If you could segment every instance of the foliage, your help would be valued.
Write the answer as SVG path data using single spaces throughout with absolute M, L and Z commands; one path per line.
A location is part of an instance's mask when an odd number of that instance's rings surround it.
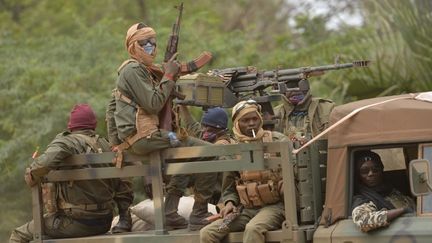
M 91 1 L 84 0 L 64 1 L 34 0 L 0 0 L 0 110 L 0 191 L 2 195 L 0 202 L 6 208 L 0 227 L 0 241 L 5 242 L 11 229 L 30 219 L 30 195 L 22 180 L 23 170 L 31 161 L 30 156 L 38 145 L 42 152 L 54 136 L 65 128 L 70 109 L 74 103 L 89 103 L 98 115 L 98 133 L 105 134 L 104 116 L 105 106 L 115 85 L 116 69 L 127 56 L 123 43 L 126 30 L 133 23 L 142 21 L 154 27 L 158 34 L 158 62 L 162 61 L 165 44 L 177 12 L 173 7 L 179 1 L 135 0 L 115 1 L 111 0 Z M 340 104 L 348 101 L 381 95 L 430 90 L 432 86 L 428 79 L 432 73 L 431 56 L 431 3 L 426 0 L 406 1 L 402 0 L 364 1 L 358 5 L 355 0 L 346 1 L 340 6 L 332 1 L 332 7 L 327 14 L 314 15 L 311 11 L 302 11 L 300 7 L 284 0 L 216 1 L 205 0 L 198 2 L 186 0 L 180 35 L 180 60 L 190 60 L 204 50 L 210 50 L 214 55 L 214 60 L 203 71 L 213 68 L 253 65 L 261 69 L 290 68 L 294 67 L 331 64 L 338 54 L 342 63 L 358 59 L 372 59 L 371 68 L 333 72 L 311 79 L 313 93 L 333 99 Z M 365 20 L 363 25 L 355 27 L 343 25 L 338 29 L 329 29 L 327 24 L 337 12 L 346 10 L 361 10 Z M 193 115 L 200 116 L 200 110 L 193 108 Z

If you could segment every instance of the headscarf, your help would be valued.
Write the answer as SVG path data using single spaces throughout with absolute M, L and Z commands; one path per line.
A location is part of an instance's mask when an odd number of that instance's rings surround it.
M 391 209 L 395 208 L 393 204 L 385 199 L 386 196 L 390 194 L 393 189 L 389 184 L 383 183 L 374 187 L 369 187 L 360 183 L 358 189 L 358 194 L 354 196 L 353 201 L 352 209 L 364 203 L 371 201 L 375 204 L 378 210 L 381 210 L 382 208 Z M 383 169 L 384 167 L 380 157 L 378 154 L 369 150 L 362 151 L 355 152 L 355 168 L 357 176 L 363 163 L 368 161 L 372 161 L 376 164 Z
M 91 107 L 87 104 L 78 104 L 73 107 L 73 108 L 70 114 L 69 122 L 68 123 L 68 129 L 71 131 L 80 130 L 84 130 L 88 129 L 95 130 L 96 128 L 97 123 L 96 116 L 94 112 Z
M 156 56 L 156 48 L 152 55 L 145 53 L 144 50 L 138 43 L 139 40 L 142 40 L 156 37 L 156 32 L 150 27 L 145 27 L 138 29 L 139 23 L 133 25 L 128 29 L 127 34 L 125 40 L 125 45 L 128 52 L 131 58 L 135 59 L 146 66 L 152 66 L 154 59 Z
M 249 101 L 241 101 L 234 106 L 232 111 L 233 127 L 233 132 L 236 139 L 240 142 L 244 142 L 261 140 L 264 134 L 264 131 L 262 127 L 263 123 L 263 119 L 260 113 L 260 106 L 256 102 L 252 100 L 247 100 Z M 241 133 L 241 131 L 239 127 L 239 121 L 242 117 L 250 112 L 254 112 L 259 116 L 260 120 L 260 126 L 258 130 L 257 132 L 256 130 L 256 137 L 250 137 L 245 135 Z

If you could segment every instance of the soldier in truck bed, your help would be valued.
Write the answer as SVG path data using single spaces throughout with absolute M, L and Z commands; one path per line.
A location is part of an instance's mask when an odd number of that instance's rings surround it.
M 384 181 L 383 172 L 384 167 L 382 163 L 379 155 L 369 150 L 355 152 L 355 171 L 356 175 L 359 180 L 358 193 L 353 197 L 352 214 L 353 222 L 359 227 L 362 232 L 366 232 L 389 225 L 391 221 L 405 213 L 414 212 L 415 206 L 414 201 L 409 197 L 403 194 Z
M 279 229 L 284 219 L 284 206 L 282 202 L 282 178 L 279 170 L 264 170 L 260 171 L 251 171 L 229 172 L 224 177 L 222 197 L 225 206 L 221 211 L 221 216 L 224 218 L 237 211 L 241 204 L 244 209 L 227 227 L 221 227 L 224 221 L 223 219 L 217 220 L 200 230 L 200 242 L 204 243 L 213 242 L 221 242 L 229 232 L 244 231 L 243 242 L 250 243 L 259 243 L 265 241 L 265 232 L 272 230 Z M 260 111 L 261 107 L 253 100 L 242 101 L 235 105 L 232 112 L 233 130 L 235 138 L 241 143 L 256 143 L 278 141 L 286 141 L 287 137 L 280 133 L 263 130 L 263 120 Z M 220 230 L 223 228 L 229 230 Z
M 133 192 L 129 182 L 119 179 L 105 179 L 101 180 L 82 180 L 53 183 L 52 197 L 48 198 L 46 207 L 48 211 L 44 216 L 43 220 L 45 236 L 52 238 L 65 238 L 95 235 L 106 233 L 110 228 L 113 215 L 113 204 L 114 200 L 120 207 L 128 209 L 133 199 Z M 37 157 L 26 171 L 25 176 L 26 183 L 30 186 L 34 186 L 45 175 L 51 170 L 55 170 L 56 165 L 72 155 L 92 152 L 94 153 L 110 151 L 108 142 L 95 133 L 96 123 L 96 117 L 90 106 L 82 104 L 74 106 L 71 112 L 68 127 L 68 131 L 58 134 L 54 140 L 49 144 L 47 149 L 41 156 Z M 34 224 L 32 220 L 12 232 L 9 243 L 16 243 L 29 242 L 33 240 Z
M 117 157 L 116 162 L 121 164 L 122 156 L 122 151 L 127 150 L 130 152 L 141 155 L 147 155 L 152 152 L 172 147 L 183 146 L 188 146 L 211 145 L 211 143 L 195 138 L 189 136 L 183 139 L 177 140 L 169 136 L 170 132 L 159 127 L 159 114 L 169 99 L 175 86 L 175 83 L 180 73 L 180 64 L 172 58 L 164 64 L 162 69 L 153 63 L 157 52 L 156 32 L 151 28 L 142 23 L 138 23 L 131 26 L 126 33 L 125 45 L 130 57 L 119 67 L 116 88 L 114 92 L 115 102 L 114 100 L 115 108 L 114 117 L 117 134 L 117 136 L 121 142 L 117 147 Z M 185 228 L 188 226 L 188 222 L 176 212 L 180 198 L 178 195 L 168 192 L 164 201 L 166 224 L 167 228 L 174 229 Z
M 275 115 L 280 118 L 279 124 L 274 129 L 286 135 L 293 141 L 298 141 L 300 146 L 309 139 L 315 136 L 327 128 L 329 123 L 330 112 L 334 107 L 334 103 L 330 100 L 313 97 L 311 94 L 308 80 L 304 79 L 297 83 L 293 82 L 286 84 L 291 89 L 282 96 L 282 104 L 275 107 Z
M 172 176 L 170 182 L 166 188 L 167 192 L 174 192 L 182 197 L 188 184 L 192 183 L 195 201 L 192 212 L 189 219 L 189 229 L 193 231 L 201 229 L 210 222 L 206 219 L 213 214 L 208 212 L 207 203 L 218 204 L 220 197 L 221 183 L 222 173 L 196 173 L 198 174 L 186 175 L 176 175 Z M 195 121 L 190 112 L 187 106 L 179 106 L 179 113 L 182 121 L 188 133 L 193 136 L 216 145 L 232 144 L 234 141 L 230 136 L 228 132 L 228 116 L 225 110 L 219 107 L 210 108 L 206 111 L 204 113 L 200 122 Z

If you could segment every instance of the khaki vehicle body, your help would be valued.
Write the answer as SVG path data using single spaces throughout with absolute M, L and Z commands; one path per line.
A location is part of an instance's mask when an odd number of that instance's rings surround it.
M 328 142 L 321 140 L 294 156 L 292 142 L 275 143 L 226 145 L 205 147 L 175 148 L 153 153 L 148 157 L 138 157 L 126 153 L 124 168 L 86 168 L 73 171 L 60 169 L 49 173 L 45 179 L 49 181 L 61 181 L 98 178 L 142 176 L 152 176 L 155 210 L 155 231 L 136 232 L 114 235 L 107 235 L 69 239 L 43 239 L 43 229 L 40 224 L 42 209 L 40 193 L 40 186 L 33 187 L 33 213 L 36 229 L 34 242 L 94 243 L 185 242 L 192 243 L 199 242 L 199 232 L 190 232 L 186 230 L 168 231 L 164 229 L 162 199 L 162 166 L 165 174 L 199 173 L 217 171 L 254 170 L 269 168 L 282 168 L 286 219 L 280 230 L 273 231 L 266 233 L 266 242 L 372 242 L 432 242 L 432 197 L 427 194 L 416 198 L 418 212 L 402 216 L 391 223 L 389 227 L 368 233 L 362 233 L 354 224 L 350 218 L 351 199 L 354 192 L 354 174 L 352 168 L 353 152 L 360 149 L 371 149 L 380 154 L 383 159 L 387 179 L 399 189 L 409 195 L 408 164 L 411 160 L 422 158 L 432 161 L 432 103 L 413 99 L 414 95 L 400 95 L 359 101 L 336 107 L 331 116 L 332 123 L 336 123 L 352 112 L 362 107 L 370 106 L 343 122 L 328 134 Z M 84 164 L 106 163 L 111 161 L 114 153 L 76 155 L 66 163 Z M 242 242 L 242 232 L 229 233 L 225 242 Z M 200 161 L 189 162 L 195 159 L 201 157 Z M 130 163 L 139 160 L 143 163 Z

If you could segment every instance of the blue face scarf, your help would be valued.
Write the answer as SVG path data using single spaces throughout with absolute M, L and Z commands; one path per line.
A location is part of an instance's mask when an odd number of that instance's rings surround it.
M 145 53 L 149 54 L 150 55 L 154 52 L 155 48 L 155 46 L 149 42 L 147 42 L 143 47 Z
M 302 93 L 298 93 L 293 95 L 292 95 L 288 97 L 288 101 L 289 100 L 291 104 L 296 105 L 302 101 L 305 97 L 306 96 Z

